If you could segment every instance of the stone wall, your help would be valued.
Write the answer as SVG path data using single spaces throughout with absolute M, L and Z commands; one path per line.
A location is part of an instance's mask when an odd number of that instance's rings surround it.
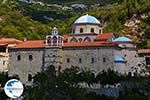
M 62 62 L 63 69 L 68 68 L 72 66 L 77 66 L 81 68 L 82 69 L 89 69 L 95 72 L 96 73 L 101 72 L 99 71 L 110 69 L 115 69 L 113 68 L 114 60 L 114 47 L 83 47 L 85 48 L 79 47 L 81 48 L 77 47 L 79 48 L 64 48 L 63 54 L 62 58 L 63 56 L 63 64 Z M 66 60 L 69 59 L 69 62 Z M 78 60 L 81 59 L 80 61 Z
M 45 48 L 44 55 L 44 70 L 46 70 L 48 66 L 53 65 L 56 67 L 56 71 L 60 65 L 61 67 L 62 59 L 62 49 L 58 47 L 52 47 L 50 48 Z
M 43 49 L 16 49 L 14 50 L 10 50 L 9 52 L 10 56 L 9 54 L 9 59 L 8 72 L 10 76 L 14 75 L 15 74 L 19 75 L 20 78 L 23 83 L 27 83 L 28 81 L 28 75 L 31 74 L 32 76 L 36 74 L 38 72 L 40 72 L 43 65 Z M 20 61 L 18 58 L 19 54 L 20 56 Z M 32 58 L 29 58 L 30 55 L 32 55 Z
M 115 51 L 115 55 L 118 54 L 116 55 L 120 55 L 125 58 L 126 62 L 127 61 L 125 65 L 125 71 L 126 73 L 131 72 L 132 67 L 136 66 L 140 61 L 138 57 L 138 56 L 137 52 L 135 48 L 125 48 L 123 49 L 119 48 Z

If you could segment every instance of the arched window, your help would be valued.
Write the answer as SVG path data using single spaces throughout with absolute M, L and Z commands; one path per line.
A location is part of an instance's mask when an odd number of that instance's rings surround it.
M 104 56 L 103 61 L 104 64 L 106 62 L 106 58 Z
M 79 42 L 82 42 L 82 38 L 79 38 Z
M 94 28 L 91 28 L 91 33 L 94 33 Z
M 71 42 L 78 42 L 78 40 L 77 39 L 73 37 L 70 41 Z
M 146 64 L 149 65 L 150 65 L 150 57 L 146 57 L 145 60 L 146 60 Z
M 67 59 L 67 63 L 70 63 L 70 59 L 68 57 Z
M 53 45 L 56 45 L 57 41 L 57 37 L 55 35 L 53 38 Z
M 101 28 L 99 31 L 100 35 L 102 31 L 101 32 Z
M 18 55 L 17 58 L 18 61 L 22 60 L 21 59 L 21 55 Z
M 32 75 L 30 74 L 28 74 L 28 81 L 32 81 Z
M 91 63 L 94 63 L 94 58 L 91 58 Z
M 72 32 L 75 33 L 75 29 L 73 29 Z
M 84 42 L 91 42 L 91 39 L 88 37 L 87 36 L 84 40 Z
M 130 72 L 128 72 L 128 77 L 131 77 L 132 75 L 132 73 Z
M 62 37 L 59 36 L 58 41 L 58 45 L 61 45 L 62 41 Z
M 82 58 L 79 58 L 79 63 L 82 63 Z
M 60 72 L 62 68 L 61 66 L 58 66 L 58 72 Z
M 80 33 L 83 33 L 83 28 L 80 28 Z
M 29 61 L 32 61 L 33 59 L 32 55 L 29 55 Z
M 48 36 L 47 41 L 48 44 L 51 43 L 51 37 L 49 37 Z

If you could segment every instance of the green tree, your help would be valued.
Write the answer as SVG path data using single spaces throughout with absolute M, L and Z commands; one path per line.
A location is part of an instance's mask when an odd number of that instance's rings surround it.
M 120 83 L 122 81 L 123 75 L 122 77 L 119 73 L 115 72 L 114 71 L 109 69 L 108 71 L 104 71 L 104 70 L 101 72 L 96 76 L 96 80 L 99 81 L 102 85 L 111 84 L 109 85 L 114 85 L 116 83 Z

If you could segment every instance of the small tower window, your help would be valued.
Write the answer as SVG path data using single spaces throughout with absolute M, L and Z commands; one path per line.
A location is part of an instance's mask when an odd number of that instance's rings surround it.
M 82 58 L 79 58 L 79 63 L 82 63 Z
M 91 33 L 94 33 L 94 28 L 91 28 Z
M 80 28 L 80 33 L 83 33 L 83 28 Z
M 70 59 L 68 57 L 67 59 L 67 63 L 70 63 Z
M 58 34 L 58 30 L 55 26 L 52 30 L 52 35 L 57 35 Z
M 47 42 L 47 43 L 51 43 L 51 37 L 48 37 Z
M 55 35 L 53 38 L 53 45 L 56 45 L 57 41 L 57 37 Z
M 18 62 L 19 61 L 21 60 L 21 56 L 19 54 L 17 57 Z
M 29 55 L 29 61 L 32 61 L 33 59 L 32 55 Z

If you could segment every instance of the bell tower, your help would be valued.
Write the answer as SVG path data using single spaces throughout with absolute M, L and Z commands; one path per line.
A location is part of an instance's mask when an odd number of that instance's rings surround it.
M 61 47 L 63 44 L 63 40 L 62 36 L 58 35 L 58 33 L 59 33 L 57 28 L 55 27 L 54 27 L 51 32 L 51 35 L 47 35 L 46 38 L 46 42 L 45 40 L 46 44 L 46 47 Z
M 46 70 L 47 68 L 48 67 L 52 65 L 55 66 L 56 71 L 60 69 L 62 61 L 62 57 L 61 57 L 63 42 L 63 37 L 57 33 L 59 33 L 59 32 L 57 28 L 55 26 L 52 30 L 50 35 L 46 35 L 45 44 L 45 49 L 43 58 L 44 62 L 43 60 L 44 63 L 43 64 L 44 66 L 42 70 Z

